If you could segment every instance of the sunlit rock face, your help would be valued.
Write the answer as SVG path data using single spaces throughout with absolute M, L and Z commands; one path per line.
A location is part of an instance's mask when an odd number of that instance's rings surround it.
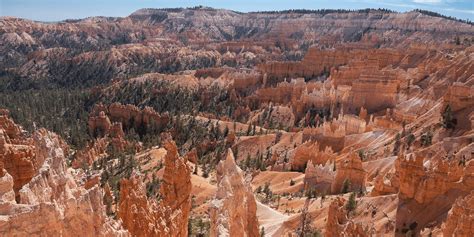
M 190 171 L 184 158 L 179 157 L 174 141 L 166 141 L 164 145 L 167 152 L 165 158 L 164 171 L 160 194 L 164 198 L 158 203 L 154 200 L 148 200 L 146 194 L 145 186 L 138 174 L 128 179 L 121 180 L 120 197 L 118 215 L 123 222 L 124 228 L 128 230 L 133 236 L 148 236 L 152 235 L 159 236 L 188 236 L 188 225 L 189 215 L 191 208 L 191 180 Z
M 336 173 L 334 181 L 331 187 L 332 193 L 339 193 L 344 188 L 345 182 L 349 184 L 346 191 L 353 191 L 357 192 L 364 191 L 366 186 L 365 184 L 367 172 L 363 169 L 362 164 L 361 158 L 354 152 L 352 152 L 345 158 L 337 163 L 336 168 Z
M 84 235 L 119 236 L 128 236 L 128 232 L 122 228 L 121 223 L 106 216 L 105 211 L 105 206 L 102 201 L 103 191 L 97 184 L 85 190 L 80 181 L 85 175 L 67 168 L 66 163 L 67 145 L 54 133 L 42 129 L 35 132 L 29 140 L 29 146 L 35 152 L 28 159 L 32 165 L 32 177 L 28 179 L 15 179 L 2 167 L 2 176 L 0 180 L 1 195 L 0 204 L 0 214 L 3 218 L 0 222 L 0 233 L 7 236 L 12 235 Z M 2 156 L 5 163 L 13 162 L 4 159 L 12 159 L 12 156 Z M 21 186 L 17 192 L 16 199 L 14 191 L 19 182 Z
M 245 181 L 242 170 L 236 164 L 231 150 L 229 148 L 226 158 L 220 162 L 217 168 L 217 192 L 215 197 L 211 204 L 210 210 L 211 220 L 211 236 L 259 236 L 258 221 L 256 215 L 256 211 L 257 207 L 255 198 L 250 187 Z
M 13 186 L 17 198 L 19 198 L 19 190 L 32 179 L 42 164 L 43 160 L 37 160 L 36 150 L 32 143 L 31 138 L 28 138 L 22 135 L 22 131 L 21 127 L 17 125 L 6 115 L 0 115 L 0 161 L 7 172 L 10 174 L 14 181 Z
M 472 191 L 471 194 L 463 198 L 458 198 L 449 212 L 446 221 L 444 225 L 443 236 L 470 236 L 474 235 L 474 194 Z
M 329 162 L 324 165 L 313 165 L 313 161 L 308 161 L 305 171 L 304 184 L 306 190 L 316 190 L 321 193 L 328 194 L 331 192 L 331 187 L 335 177 L 336 172 L 333 170 L 333 166 Z
M 355 223 L 347 218 L 348 213 L 345 207 L 345 199 L 338 197 L 331 202 L 329 206 L 327 217 L 327 221 L 325 227 L 326 232 L 325 232 L 327 236 L 332 236 L 336 237 L 341 236 L 358 236 L 360 237 L 369 236 L 367 229 L 362 227 L 361 223 Z

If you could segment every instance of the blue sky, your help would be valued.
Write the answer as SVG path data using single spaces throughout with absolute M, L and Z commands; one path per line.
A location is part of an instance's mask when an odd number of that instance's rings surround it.
M 276 0 L 209 0 L 205 1 L 185 0 L 0 0 L 0 16 L 13 16 L 43 21 L 53 21 L 82 18 L 90 16 L 126 16 L 138 9 L 144 8 L 190 7 L 199 5 L 236 10 L 244 12 L 266 10 L 303 9 L 351 9 L 374 8 L 386 8 L 402 12 L 418 8 L 438 12 L 442 14 L 456 17 L 462 19 L 468 19 L 474 22 L 474 0 L 292 0 L 288 1 Z

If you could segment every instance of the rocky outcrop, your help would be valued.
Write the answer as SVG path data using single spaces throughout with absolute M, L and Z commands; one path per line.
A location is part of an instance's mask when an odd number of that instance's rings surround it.
M 17 199 L 19 198 L 19 190 L 27 183 L 31 180 L 38 170 L 41 165 L 37 160 L 35 148 L 31 144 L 31 139 L 22 136 L 22 131 L 21 127 L 17 125 L 6 115 L 0 115 L 0 163 L 2 163 L 2 167 L 10 174 L 13 179 L 13 190 L 15 191 Z
M 210 236 L 259 236 L 258 221 L 256 215 L 256 211 L 257 207 L 254 195 L 250 187 L 245 181 L 242 170 L 236 165 L 232 151 L 229 149 L 225 160 L 220 161 L 217 168 L 217 192 L 215 198 L 212 202 L 210 209 L 211 221 L 211 225 Z
M 99 160 L 107 155 L 107 148 L 111 145 L 115 151 L 122 152 L 128 147 L 132 145 L 132 143 L 125 140 L 125 134 L 123 130 L 123 126 L 121 122 L 112 122 L 106 114 L 107 107 L 101 104 L 96 104 L 88 120 L 88 126 L 89 134 L 96 139 L 89 142 L 86 147 L 76 152 L 72 164 L 72 168 L 81 168 L 91 166 L 95 161 Z M 140 147 L 135 146 L 135 150 Z
M 364 107 L 370 112 L 374 112 L 388 108 L 394 107 L 396 104 L 397 94 L 399 90 L 407 87 L 402 85 L 403 81 L 400 77 L 404 77 L 403 70 L 390 70 L 386 69 L 384 70 L 380 70 L 366 71 L 362 72 L 359 78 L 353 82 L 351 91 L 352 95 L 352 99 L 348 105 L 352 108 L 357 108 Z
M 326 147 L 324 150 L 320 150 L 318 142 L 313 141 L 308 141 L 296 147 L 293 154 L 290 158 L 291 170 L 303 170 L 306 166 L 307 162 L 310 161 L 314 164 L 319 165 L 325 164 L 329 161 L 335 160 L 335 155 L 332 151 L 330 147 Z
M 398 192 L 398 177 L 394 175 L 396 174 L 388 173 L 390 174 L 380 174 L 375 177 L 374 183 L 374 187 L 371 192 L 370 196 L 377 196 L 384 195 L 393 194 Z
M 18 138 L 20 138 L 22 131 L 21 127 L 15 124 L 13 120 L 10 119 L 8 115 L 8 111 L 5 111 L 0 114 L 0 127 L 3 131 L 3 132 L 7 137 L 4 138 L 7 139 L 14 140 L 13 142 L 17 141 Z
M 344 186 L 344 182 L 348 183 L 348 187 L 346 191 L 354 191 L 356 192 L 365 191 L 365 187 L 367 172 L 363 169 L 362 164 L 361 158 L 354 152 L 350 152 L 348 156 L 336 163 L 336 173 L 334 181 L 331 187 L 332 193 L 340 193 Z
M 465 108 L 468 108 L 474 106 L 474 87 L 472 86 L 468 86 L 464 85 L 461 83 L 454 83 L 453 85 L 448 88 L 447 92 L 443 98 L 443 102 L 447 105 L 449 104 L 452 108 L 453 112 L 455 112 Z
M 125 105 L 118 103 L 114 103 L 106 106 L 99 104 L 94 107 L 91 113 L 89 121 L 89 131 L 95 133 L 98 131 L 103 131 L 104 136 L 112 127 L 110 121 L 121 124 L 123 129 L 127 131 L 132 128 L 138 133 L 144 133 L 148 129 L 153 129 L 161 127 L 167 124 L 169 120 L 169 116 L 166 114 L 161 115 L 150 107 L 145 107 L 143 110 L 131 104 Z
M 459 82 L 455 82 L 453 85 L 449 86 L 446 93 L 443 98 L 443 109 L 447 109 L 448 105 L 450 107 L 453 119 L 455 120 L 455 124 L 457 124 L 457 128 L 469 130 L 470 129 L 474 129 L 472 117 L 470 114 L 474 114 L 474 86 L 463 85 L 463 84 Z M 474 66 L 470 69 L 466 69 L 467 71 L 471 71 L 471 76 L 474 71 Z
M 473 177 L 474 163 L 471 159 L 464 167 L 458 167 L 459 162 L 449 163 L 443 160 L 427 164 L 423 164 L 424 156 L 421 154 L 408 154 L 406 159 L 405 155 L 399 156 L 397 168 L 399 175 L 400 185 L 398 197 L 399 202 L 396 219 L 396 226 L 402 233 L 408 231 L 408 227 L 413 232 L 417 233 L 432 222 L 441 223 L 439 217 L 447 213 L 455 203 L 455 199 L 460 199 L 470 193 L 474 187 Z M 449 223 L 448 223 L 453 232 L 456 227 Z M 453 212 L 460 209 L 453 206 Z M 431 208 L 434 206 L 438 208 Z
M 313 165 L 313 161 L 308 161 L 305 171 L 304 182 L 304 186 L 305 190 L 314 190 L 319 193 L 323 193 L 328 194 L 331 192 L 331 187 L 335 177 L 335 173 L 332 166 L 329 162 L 324 165 L 317 165 L 319 164 Z
M 471 194 L 463 198 L 458 198 L 449 212 L 445 223 L 443 227 L 443 236 L 447 237 L 450 236 L 474 236 L 474 192 L 471 192 Z
M 188 222 L 191 205 L 191 172 L 184 159 L 179 157 L 176 146 L 173 141 L 167 141 L 164 145 L 167 151 L 165 158 L 165 164 L 163 177 L 160 189 L 160 194 L 163 198 L 159 204 L 154 200 L 148 200 L 146 195 L 145 186 L 138 175 L 122 180 L 120 186 L 120 199 L 118 211 L 118 215 L 123 222 L 126 229 L 134 236 L 188 236 Z
M 414 159 L 412 155 L 408 155 L 408 159 L 401 155 L 399 158 L 399 166 L 400 188 L 399 197 L 402 199 L 415 199 L 419 204 L 428 203 L 436 197 L 445 193 L 450 188 L 448 182 L 448 163 L 442 161 L 435 167 L 425 171 L 423 164 L 424 157 L 416 154 Z
M 400 199 L 415 199 L 419 204 L 428 203 L 435 199 L 435 198 L 444 194 L 449 190 L 454 189 L 465 192 L 469 192 L 474 186 L 474 179 L 472 173 L 474 169 L 474 161 L 467 162 L 466 167 L 459 167 L 459 163 L 449 163 L 443 160 L 440 161 L 427 168 L 423 165 L 424 157 L 419 154 L 410 154 L 406 156 L 402 155 L 398 158 L 397 170 L 399 177 L 400 190 L 399 195 Z
M 166 226 L 170 231 L 171 235 L 176 236 L 188 236 L 188 222 L 191 205 L 191 170 L 187 165 L 187 161 L 179 156 L 177 148 L 173 141 L 168 141 L 163 145 L 167 151 L 165 158 L 163 179 L 160 188 L 160 192 L 163 199 L 161 203 L 160 202 L 161 207 L 166 208 L 166 213 L 170 218 L 166 222 Z
M 14 182 L 12 177 L 7 171 L 2 168 L 4 167 L 0 167 L 1 168 L 0 172 L 2 173 L 0 176 L 0 203 L 2 203 L 6 205 L 10 204 L 14 204 L 16 203 L 15 198 L 15 193 L 13 189 Z
M 16 235 L 20 236 L 29 235 L 47 235 L 51 236 L 62 235 L 76 235 L 127 236 L 128 234 L 119 223 L 106 216 L 105 207 L 102 202 L 103 191 L 97 184 L 89 189 L 84 188 L 76 181 L 82 179 L 83 174 L 74 172 L 66 167 L 66 148 L 63 141 L 55 134 L 42 129 L 33 134 L 32 145 L 35 149 L 36 159 L 39 168 L 32 179 L 20 189 L 18 205 L 13 198 L 14 179 L 4 170 L 4 176 L 0 178 L 0 187 L 2 191 L 0 214 L 4 217 L 0 219 L 0 233 L 5 236 Z
M 93 129 L 93 131 L 105 131 L 97 138 L 88 143 L 86 147 L 78 151 L 74 155 L 74 159 L 72 163 L 72 168 L 82 168 L 91 166 L 94 162 L 100 160 L 106 156 L 109 145 L 111 145 L 115 151 L 120 152 L 124 151 L 128 147 L 133 144 L 130 142 L 126 141 L 124 132 L 123 132 L 121 123 L 112 123 L 106 130 L 98 129 Z
M 327 148 L 325 147 L 330 147 L 331 149 L 329 153 L 341 151 L 345 145 L 345 138 L 347 135 L 363 133 L 370 130 L 365 120 L 357 116 L 353 115 L 349 115 L 343 114 L 342 108 L 341 111 L 336 119 L 329 121 L 323 121 L 322 126 L 314 127 L 315 128 L 307 127 L 303 129 L 303 141 L 312 140 L 317 141 L 321 150 Z
M 76 152 L 74 156 L 74 159 L 72 163 L 72 167 L 77 169 L 78 168 L 82 168 L 91 166 L 94 162 L 95 161 L 99 160 L 105 156 L 106 155 L 106 151 L 109 144 L 109 143 L 108 139 L 104 138 L 100 138 L 90 142 L 89 142 L 87 146 L 83 149 Z
M 301 62 L 290 62 L 286 63 L 282 62 L 274 62 L 261 65 L 259 69 L 272 76 L 284 78 L 285 77 L 314 77 L 322 74 L 331 72 L 331 75 L 337 75 L 337 79 L 338 85 L 351 84 L 350 80 L 344 79 L 347 78 L 356 79 L 362 70 L 350 73 L 334 71 L 334 69 L 345 64 L 361 62 L 369 62 L 370 66 L 377 69 L 382 68 L 388 65 L 396 63 L 401 60 L 400 54 L 395 51 L 387 49 L 370 49 L 366 50 L 346 48 L 340 48 L 333 50 L 323 50 L 316 48 L 311 48 Z M 365 64 L 358 63 L 363 67 Z M 357 69 L 359 67 L 353 67 Z
M 329 206 L 328 210 L 327 219 L 325 227 L 325 236 L 336 237 L 348 236 L 353 237 L 361 237 L 370 236 L 366 228 L 363 228 L 361 223 L 356 223 L 351 220 L 347 217 L 347 212 L 345 208 L 345 202 L 344 198 L 338 197 L 333 200 Z
M 120 181 L 120 201 L 118 205 L 118 217 L 122 220 L 124 228 L 128 230 L 133 236 L 164 236 L 167 234 L 162 223 L 161 222 L 162 218 L 166 218 L 163 214 L 163 210 L 159 209 L 158 205 L 152 201 L 148 201 L 146 195 L 145 186 L 142 182 L 139 177 L 132 177 L 129 179 L 124 179 Z
M 110 120 L 106 115 L 104 111 L 100 111 L 98 115 L 99 116 L 90 116 L 88 122 L 89 134 L 90 134 L 94 137 L 102 137 L 109 133 L 110 128 L 112 125 Z

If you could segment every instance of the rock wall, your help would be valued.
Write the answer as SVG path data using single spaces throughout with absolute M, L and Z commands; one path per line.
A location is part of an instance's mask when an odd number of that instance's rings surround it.
M 160 205 L 167 210 L 167 217 L 171 217 L 166 221 L 166 225 L 170 230 L 171 235 L 176 236 L 188 236 L 188 222 L 191 205 L 191 170 L 187 165 L 187 161 L 183 158 L 179 157 L 178 151 L 174 141 L 168 141 L 163 145 L 167 151 L 165 158 L 164 167 L 163 181 L 160 187 L 160 192 L 163 198 L 163 199 Z
M 217 192 L 215 197 L 211 204 L 210 210 L 211 222 L 210 237 L 221 236 L 246 236 L 250 237 L 259 236 L 259 232 L 258 221 L 256 215 L 256 202 L 251 188 L 244 179 L 242 170 L 236 165 L 234 157 L 231 150 L 229 149 L 225 160 L 220 161 L 217 168 Z
M 380 69 L 390 65 L 395 65 L 399 63 L 404 56 L 400 53 L 391 49 L 359 49 L 348 47 L 341 47 L 336 49 L 322 50 L 318 48 L 310 48 L 303 59 L 298 62 L 272 62 L 264 64 L 258 66 L 259 70 L 273 77 L 281 78 L 310 77 L 315 77 L 325 73 L 331 72 L 331 75 L 336 75 L 336 85 L 351 84 L 351 79 L 357 79 L 360 73 L 368 69 L 363 65 L 367 65 L 375 69 Z M 345 64 L 354 65 L 355 70 L 348 72 L 339 72 L 336 68 Z
M 306 166 L 307 162 L 311 161 L 312 163 L 317 165 L 324 164 L 335 159 L 336 156 L 330 147 L 326 147 L 324 150 L 320 150 L 320 147 L 317 141 L 307 141 L 302 144 L 298 146 L 294 149 L 293 154 L 290 158 L 290 164 L 292 170 L 303 170 Z
M 472 191 L 474 187 L 474 162 L 471 160 L 462 168 L 458 162 L 449 163 L 443 160 L 438 161 L 426 167 L 423 163 L 423 156 L 420 154 L 415 154 L 415 159 L 411 153 L 407 158 L 404 156 L 400 156 L 398 161 L 397 170 L 400 179 L 399 198 L 399 205 L 397 210 L 396 223 L 397 228 L 402 232 L 397 234 L 402 237 L 403 231 L 407 231 L 408 227 L 412 225 L 412 231 L 417 233 L 431 223 L 441 223 L 441 217 L 449 211 L 455 205 L 452 212 L 459 210 L 455 203 L 455 199 L 461 199 Z M 452 222 L 446 223 L 453 232 L 456 227 L 453 227 Z M 457 218 L 453 216 L 449 218 Z M 431 207 L 436 206 L 436 208 Z
M 347 217 L 347 212 L 345 208 L 345 202 L 344 198 L 336 197 L 331 203 L 328 210 L 327 219 L 325 227 L 325 236 L 334 237 L 363 237 L 370 236 L 366 228 L 363 228 L 361 223 L 355 223 Z
M 128 230 L 133 236 L 164 236 L 168 234 L 165 229 L 161 221 L 164 217 L 164 211 L 159 208 L 157 204 L 152 201 L 148 201 L 146 195 L 145 186 L 139 177 L 132 177 L 129 179 L 124 179 L 120 181 L 120 201 L 118 205 L 118 216 L 123 223 L 124 228 Z
M 7 171 L 3 171 L 4 176 L 0 178 L 0 185 L 2 192 L 0 203 L 0 215 L 4 216 L 0 222 L 0 234 L 4 236 L 15 236 L 38 235 L 57 236 L 62 235 L 71 236 L 75 235 L 84 236 L 88 235 L 109 236 L 127 236 L 128 232 L 122 229 L 120 222 L 115 221 L 106 216 L 105 207 L 102 202 L 103 190 L 97 185 L 85 190 L 77 181 L 82 179 L 84 174 L 74 172 L 66 167 L 66 148 L 63 141 L 55 134 L 42 129 L 34 133 L 32 141 L 39 167 L 34 176 L 28 183 L 23 186 L 19 192 L 19 200 L 17 204 L 13 197 L 14 180 Z
M 396 70 L 377 70 L 373 71 L 363 71 L 358 79 L 353 82 L 351 91 L 352 99 L 347 105 L 353 108 L 365 107 L 369 112 L 376 112 L 383 109 L 394 107 L 396 104 L 397 94 L 402 85 L 402 78 L 403 73 Z
M 447 219 L 443 227 L 443 236 L 447 237 L 450 236 L 474 236 L 474 191 L 467 196 L 463 198 L 458 198 L 449 212 Z
M 304 190 L 315 190 L 319 193 L 323 193 L 328 194 L 331 192 L 331 187 L 335 177 L 335 173 L 332 166 L 329 162 L 324 165 L 317 165 L 319 164 L 313 165 L 313 161 L 308 161 L 305 171 L 304 182 Z
M 146 195 L 145 186 L 138 175 L 121 181 L 120 196 L 118 215 L 123 222 L 126 229 L 134 236 L 175 236 L 183 237 L 188 236 L 188 222 L 191 205 L 191 171 L 187 165 L 186 160 L 178 156 L 176 144 L 172 141 L 166 141 L 164 146 L 167 151 L 165 158 L 165 163 L 163 177 L 160 188 L 160 194 L 163 198 L 159 204 L 154 200 L 148 200 Z
M 150 126 L 155 127 L 165 126 L 169 120 L 169 116 L 166 114 L 163 115 L 159 114 L 150 107 L 145 107 L 143 110 L 133 105 L 123 105 L 119 103 L 113 103 L 107 107 L 101 104 L 96 105 L 91 112 L 89 120 L 89 131 L 93 134 L 107 134 L 107 132 L 111 127 L 111 122 L 117 122 L 121 123 L 124 130 L 134 128 L 136 132 L 140 132 Z
M 0 163 L 2 163 L 2 167 L 10 174 L 14 181 L 13 184 L 13 190 L 15 191 L 17 200 L 19 197 L 18 193 L 21 188 L 32 179 L 42 164 L 38 162 L 35 151 L 35 149 L 32 145 L 32 139 L 22 136 L 22 128 L 14 123 L 7 115 L 0 115 Z
M 345 180 L 349 180 L 350 184 L 347 191 L 355 191 L 353 192 L 365 191 L 366 187 L 365 187 L 367 172 L 363 169 L 361 160 L 355 152 L 351 152 L 348 156 L 336 163 L 336 174 L 335 179 L 331 187 L 331 193 L 340 193 L 344 185 Z

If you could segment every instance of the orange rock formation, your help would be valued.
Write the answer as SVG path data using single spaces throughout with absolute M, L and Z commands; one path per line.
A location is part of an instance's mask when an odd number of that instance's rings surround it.
M 160 193 L 163 198 L 159 204 L 152 200 L 147 199 L 144 185 L 139 177 L 133 177 L 121 181 L 120 196 L 120 201 L 118 211 L 118 215 L 123 222 L 125 227 L 132 235 L 139 236 L 148 236 L 152 235 L 165 236 L 188 236 L 188 220 L 191 207 L 191 172 L 184 159 L 179 157 L 176 146 L 173 141 L 166 141 L 164 145 L 167 151 L 165 158 L 165 164 L 163 178 L 160 189 Z
M 105 207 L 102 202 L 103 190 L 97 185 L 86 189 L 77 181 L 82 179 L 84 174 L 71 172 L 66 166 L 66 156 L 67 148 L 64 143 L 56 134 L 43 130 L 39 130 L 33 134 L 31 145 L 35 151 L 35 156 L 30 159 L 38 168 L 34 170 L 34 175 L 19 191 L 19 196 L 16 203 L 14 192 L 15 181 L 6 170 L 2 171 L 4 177 L 0 177 L 0 207 L 0 213 L 3 217 L 0 222 L 0 234 L 5 236 L 12 235 L 24 236 L 29 235 L 47 235 L 51 236 L 64 235 L 76 235 L 127 236 L 128 232 L 122 229 L 120 223 L 113 220 L 106 216 Z
M 463 198 L 458 198 L 451 209 L 448 214 L 447 220 L 446 220 L 443 232 L 443 236 L 473 236 L 474 234 L 474 190 L 471 194 Z
M 364 229 L 360 223 L 355 223 L 347 218 L 347 212 L 345 208 L 345 200 L 340 197 L 336 197 L 331 203 L 328 210 L 326 226 L 325 227 L 325 236 L 337 237 L 342 236 L 360 237 L 369 236 L 369 235 L 366 229 Z
M 345 182 L 349 182 L 350 184 L 347 191 L 353 191 L 357 192 L 361 191 L 365 191 L 366 186 L 365 185 L 367 172 L 363 169 L 361 160 L 359 156 L 355 152 L 351 152 L 347 157 L 341 160 L 336 163 L 336 175 L 333 183 L 331 187 L 331 193 L 337 193 L 341 192 Z
M 258 221 L 256 215 L 257 205 L 252 190 L 245 180 L 242 171 L 236 164 L 231 150 L 229 149 L 225 160 L 220 161 L 217 168 L 217 192 L 215 198 L 212 202 L 210 209 L 211 221 L 211 225 L 210 236 L 259 236 Z

